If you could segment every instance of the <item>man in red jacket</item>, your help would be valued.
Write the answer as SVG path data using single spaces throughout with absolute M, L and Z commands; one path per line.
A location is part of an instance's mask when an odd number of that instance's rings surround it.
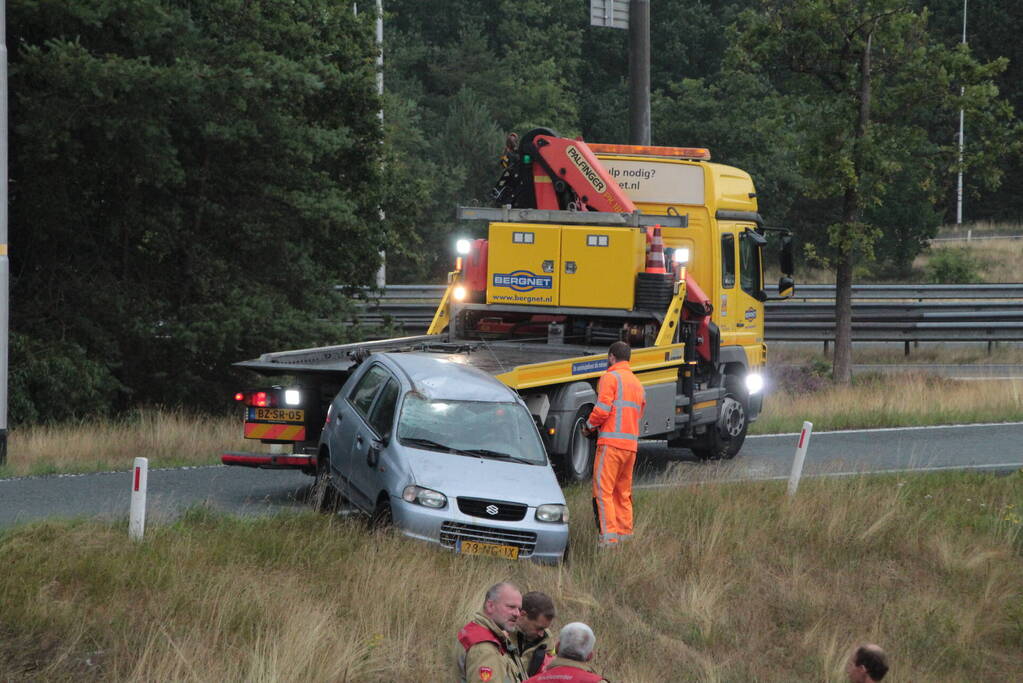
M 527 679 L 525 683 L 607 683 L 603 676 L 595 672 L 594 667 L 589 663 L 593 658 L 595 642 L 595 636 L 589 626 L 580 622 L 572 622 L 561 629 L 556 647 L 557 655 L 545 671 Z
M 637 453 L 640 421 L 645 407 L 645 394 L 642 386 L 630 368 L 631 349 L 625 342 L 619 341 L 610 345 L 608 357 L 609 369 L 599 380 L 597 401 L 586 423 L 587 434 L 599 429 L 593 476 L 593 493 L 594 509 L 598 530 L 598 542 L 603 545 L 615 544 L 630 537 L 633 531 L 632 490 L 633 470 Z

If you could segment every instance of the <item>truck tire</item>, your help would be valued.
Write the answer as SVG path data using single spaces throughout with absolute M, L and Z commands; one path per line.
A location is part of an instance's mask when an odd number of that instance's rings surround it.
M 745 439 L 749 424 L 749 398 L 741 379 L 738 375 L 730 374 L 725 376 L 724 383 L 726 394 L 723 401 L 719 418 L 716 424 L 709 427 L 706 433 L 695 442 L 691 449 L 700 460 L 731 459 L 739 452 Z
M 314 482 L 310 490 L 309 498 L 312 508 L 318 512 L 330 513 L 337 510 L 339 503 L 339 494 L 333 483 L 330 470 L 329 457 L 328 453 L 322 453 L 318 456 Z
M 589 481 L 592 476 L 593 466 L 596 447 L 596 440 L 583 435 L 582 430 L 593 406 L 588 404 L 579 408 L 570 425 L 570 433 L 567 451 L 560 457 L 560 470 L 562 481 L 566 483 L 579 483 Z

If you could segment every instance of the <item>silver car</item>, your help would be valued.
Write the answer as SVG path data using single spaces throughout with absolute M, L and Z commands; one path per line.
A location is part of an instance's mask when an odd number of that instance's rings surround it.
M 488 374 L 426 353 L 382 353 L 369 356 L 348 380 L 330 405 L 320 441 L 321 474 L 317 485 L 331 495 L 336 492 L 380 523 L 392 523 L 407 536 L 438 544 L 459 553 L 533 559 L 550 564 L 562 560 L 568 541 L 568 509 L 533 419 L 518 394 Z

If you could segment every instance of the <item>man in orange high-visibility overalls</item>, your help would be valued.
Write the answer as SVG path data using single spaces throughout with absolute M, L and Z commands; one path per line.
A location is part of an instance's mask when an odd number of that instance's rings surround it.
M 598 542 L 602 545 L 617 543 L 630 537 L 633 531 L 632 490 L 633 471 L 638 447 L 639 424 L 645 405 L 644 389 L 630 369 L 631 348 L 625 342 L 619 341 L 610 345 L 608 357 L 609 366 L 607 371 L 600 379 L 598 387 L 598 399 L 587 421 L 586 428 L 590 433 L 599 428 L 593 475 L 593 493 L 594 509 L 598 530 Z

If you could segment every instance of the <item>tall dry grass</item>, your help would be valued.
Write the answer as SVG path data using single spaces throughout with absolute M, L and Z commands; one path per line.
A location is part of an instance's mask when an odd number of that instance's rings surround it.
M 935 254 L 944 249 L 964 249 L 973 259 L 979 263 L 980 281 L 987 283 L 1023 283 L 1023 239 L 989 239 L 968 241 L 964 239 L 960 241 L 949 241 L 938 243 L 915 259 L 913 265 L 914 270 L 923 272 L 929 259 Z
M 608 552 L 594 548 L 587 490 L 575 489 L 568 495 L 573 517 L 571 564 L 554 568 L 456 556 L 391 534 L 372 534 L 360 523 L 307 514 L 241 521 L 196 510 L 172 526 L 151 528 L 144 544 L 129 543 L 123 525 L 43 524 L 6 532 L 0 538 L 6 571 L 0 573 L 0 680 L 328 681 L 454 681 L 454 634 L 478 607 L 486 586 L 503 579 L 552 594 L 560 613 L 556 625 L 579 619 L 593 626 L 598 638 L 596 664 L 615 681 L 838 681 L 849 646 L 862 638 L 879 642 L 891 652 L 891 681 L 1023 681 L 1023 568 L 1018 510 L 1023 503 L 1023 476 L 946 475 L 806 481 L 793 501 L 778 483 L 706 484 L 679 482 L 680 488 L 636 492 L 637 536 L 633 544 Z
M 223 450 L 251 450 L 255 442 L 241 438 L 241 418 L 237 414 L 229 417 L 195 416 L 179 412 L 153 409 L 137 411 L 126 417 L 114 420 L 99 420 L 72 424 L 16 427 L 10 431 L 7 473 L 13 475 L 40 474 L 130 469 L 134 458 L 141 456 L 149 458 L 151 467 L 210 464 L 218 461 Z
M 984 342 L 971 343 L 928 343 L 911 349 L 910 355 L 905 355 L 902 343 L 867 343 L 853 345 L 852 358 L 854 364 L 894 364 L 898 365 L 933 364 L 971 365 L 1012 364 L 1023 365 L 1023 345 L 1010 343 L 996 344 L 989 353 Z M 830 363 L 833 355 L 822 353 L 822 344 L 770 343 L 768 354 L 770 365 L 801 365 L 815 362 Z
M 924 373 L 906 373 L 894 375 L 868 375 L 857 378 L 852 385 L 825 384 L 820 390 L 773 390 L 768 394 L 761 417 L 751 426 L 751 433 L 769 434 L 798 431 L 804 420 L 812 421 L 816 431 L 867 428 L 1020 421 L 1023 417 L 1023 379 L 973 381 L 948 379 Z

